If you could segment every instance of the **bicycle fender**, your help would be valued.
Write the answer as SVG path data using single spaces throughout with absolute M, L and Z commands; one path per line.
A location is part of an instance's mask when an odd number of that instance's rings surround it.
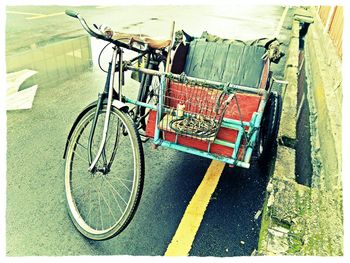
M 64 160 L 66 157 L 66 155 L 68 147 L 69 142 L 73 132 L 75 128 L 84 115 L 88 112 L 91 108 L 96 107 L 97 103 L 97 100 L 88 105 L 83 109 L 75 120 L 70 130 L 67 138 L 65 147 L 63 157 Z
M 112 105 L 118 109 L 127 113 L 129 108 L 125 103 L 119 100 L 113 100 L 112 103 Z
M 97 106 L 97 100 L 88 105 L 83 109 L 75 120 L 70 130 L 67 138 L 63 156 L 63 160 L 64 158 L 65 160 L 69 142 L 75 128 L 79 122 L 88 111 L 93 108 Z M 127 112 L 129 107 L 124 103 L 118 100 L 113 100 L 112 104 L 112 108 L 113 106 L 122 111 Z M 106 99 L 103 103 L 103 104 L 107 104 L 107 100 Z

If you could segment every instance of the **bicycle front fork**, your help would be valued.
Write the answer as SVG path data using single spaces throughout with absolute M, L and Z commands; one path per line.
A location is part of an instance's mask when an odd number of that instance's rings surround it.
M 114 83 L 114 77 L 116 70 L 116 63 L 118 57 L 118 78 L 119 76 L 117 98 L 119 101 L 121 97 L 121 89 L 123 76 L 122 49 L 119 47 L 113 47 L 113 53 L 111 62 L 109 65 L 108 73 L 105 87 L 103 93 L 99 95 L 95 114 L 88 141 L 88 156 L 89 166 L 88 171 L 92 172 L 96 170 L 96 165 L 102 154 L 104 161 L 104 168 L 108 166 L 105 154 L 104 152 L 107 135 L 113 97 Z M 102 139 L 95 157 L 92 156 L 92 152 L 91 148 L 99 114 L 101 113 L 106 97 L 107 99 L 107 106 L 103 130 Z

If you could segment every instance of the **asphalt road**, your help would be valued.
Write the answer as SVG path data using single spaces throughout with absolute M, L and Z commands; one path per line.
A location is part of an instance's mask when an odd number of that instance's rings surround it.
M 116 237 L 108 241 L 96 242 L 88 240 L 79 234 L 69 219 L 65 206 L 63 161 L 62 156 L 66 138 L 73 120 L 84 106 L 96 99 L 96 87 L 102 87 L 103 73 L 88 72 L 66 81 L 58 81 L 56 85 L 39 86 L 32 110 L 7 112 L 7 200 L 6 223 L 6 254 L 10 256 L 47 255 L 163 255 L 175 232 L 186 208 L 202 179 L 211 161 L 209 160 L 163 148 L 152 150 L 150 143 L 144 144 L 146 168 L 145 184 L 141 202 L 134 218 L 126 230 Z M 266 169 L 255 164 L 248 170 L 225 167 L 218 185 L 212 197 L 190 252 L 190 256 L 235 256 L 250 255 L 257 246 L 260 223 L 260 219 L 253 219 L 257 212 L 262 209 L 266 184 Z M 187 31 L 197 33 L 206 30 L 220 35 L 236 37 L 241 33 L 243 39 L 259 37 L 273 34 L 283 10 L 281 7 L 273 7 L 225 9 L 221 7 L 216 9 L 204 7 L 199 10 L 195 7 L 181 8 L 165 7 L 143 7 L 140 13 L 138 7 L 107 7 L 103 8 L 87 7 L 77 8 L 92 22 L 102 21 L 131 31 L 138 27 L 137 23 L 155 22 L 154 18 L 162 19 L 166 17 L 175 18 L 178 26 L 183 26 Z M 40 7 L 8 6 L 7 11 L 7 53 L 18 52 L 32 43 L 44 43 L 61 40 L 65 32 L 74 32 L 79 29 L 79 25 L 62 15 L 51 16 L 32 20 L 25 20 L 29 15 L 8 12 L 38 13 L 53 14 L 61 12 L 67 8 L 58 6 Z M 151 31 L 157 28 L 152 25 L 144 27 Z M 18 45 L 19 39 L 23 39 L 22 44 Z
M 170 22 L 174 19 L 176 29 L 183 29 L 189 33 L 198 36 L 204 31 L 219 35 L 226 38 L 235 38 L 243 40 L 248 40 L 273 36 L 283 10 L 282 6 L 241 6 L 237 5 L 225 6 L 177 6 L 100 6 L 96 7 L 60 6 L 7 6 L 6 29 L 6 55 L 19 50 L 24 50 L 34 43 L 44 45 L 51 41 L 60 41 L 68 35 L 75 34 L 83 31 L 79 23 L 63 14 L 64 10 L 71 9 L 80 12 L 89 23 L 104 24 L 110 25 L 116 31 L 147 34 L 155 36 L 169 36 Z M 37 16 L 41 14 L 50 15 L 47 17 Z

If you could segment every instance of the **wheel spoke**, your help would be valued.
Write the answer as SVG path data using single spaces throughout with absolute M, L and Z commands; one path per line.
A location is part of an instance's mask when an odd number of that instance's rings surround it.
M 77 142 L 77 146 L 78 145 L 82 147 L 86 150 L 89 150 L 86 148 L 88 147 L 83 145 L 79 142 Z
M 120 129 L 123 127 L 119 127 L 120 121 L 119 123 L 119 119 L 118 119 L 115 130 L 116 130 L 115 137 L 115 143 L 111 145 L 113 145 L 111 157 L 109 161 L 108 165 L 110 168 L 113 162 L 117 151 L 119 147 L 120 139 Z M 113 132 L 109 133 L 112 134 L 112 133 Z M 110 136 L 108 139 L 109 140 Z M 110 144 L 105 144 L 108 145 Z
M 127 206 L 127 203 L 119 193 L 107 179 L 105 178 L 106 181 L 116 193 L 120 198 L 121 200 L 122 198 L 122 200 Z
M 113 219 L 116 220 L 116 218 L 115 218 L 110 206 L 109 205 L 104 196 L 102 192 L 101 191 L 101 195 L 105 202 L 107 206 L 110 213 L 111 216 L 112 214 Z
M 115 182 L 116 182 L 116 180 L 120 182 L 128 191 L 129 192 L 131 193 L 131 191 L 123 182 L 121 178 L 117 177 L 116 178 L 109 180 Z M 130 182 L 134 182 L 132 180 L 128 180 Z
M 117 234 L 129 223 L 135 212 L 140 196 L 143 179 L 143 156 L 139 137 L 130 117 L 114 108 L 112 108 L 105 146 L 103 153 L 96 166 L 98 168 L 94 174 L 88 172 L 88 167 L 89 163 L 88 152 L 91 150 L 91 155 L 95 156 L 101 141 L 106 107 L 104 106 L 97 122 L 92 140 L 91 149 L 89 149 L 88 144 L 89 139 L 95 112 L 95 108 L 88 111 L 78 123 L 73 132 L 70 140 L 66 158 L 65 178 L 67 200 L 71 211 L 70 215 L 75 224 L 81 232 L 89 238 L 99 240 L 103 240 L 111 237 Z M 104 174 L 101 169 L 107 164 L 108 166 L 108 173 Z
M 72 152 L 75 153 L 73 154 L 79 157 L 79 158 L 87 163 L 89 163 L 87 158 L 82 157 L 80 154 L 79 155 L 77 151 Z
M 130 182 L 135 182 L 133 180 L 125 179 L 126 178 L 122 178 L 116 177 L 118 178 L 111 178 L 108 180 L 113 181 L 118 180 L 122 181 L 121 180 L 123 181 Z
M 102 214 L 101 208 L 100 195 L 98 191 L 98 197 L 99 211 L 100 218 L 102 229 L 101 227 L 101 231 L 103 229 L 103 225 Z
M 121 213 L 122 215 L 123 213 L 123 211 L 121 207 L 120 206 L 119 202 L 115 196 L 112 190 L 111 192 L 117 204 L 119 209 L 120 209 Z
M 85 189 L 87 185 L 91 185 L 88 183 L 83 184 L 85 185 L 74 186 L 73 189 L 74 193 L 75 192 L 79 189 L 84 188 Z
M 88 147 L 83 145 L 79 142 L 76 143 L 83 148 L 87 151 L 88 151 Z M 91 151 L 94 157 L 95 155 L 96 157 L 96 153 L 92 148 L 91 146 Z
M 91 189 L 89 192 L 89 201 L 90 199 L 89 205 L 89 209 L 87 217 L 87 221 L 90 221 L 90 216 L 92 209 L 92 202 L 91 193 Z

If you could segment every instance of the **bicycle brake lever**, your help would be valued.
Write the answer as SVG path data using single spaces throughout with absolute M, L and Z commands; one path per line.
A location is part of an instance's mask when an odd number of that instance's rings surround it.
M 107 25 L 103 24 L 102 24 L 99 26 L 98 26 L 95 24 L 93 24 L 95 28 L 97 28 L 101 34 L 107 38 L 112 38 L 114 34 L 114 33 L 111 27 Z

